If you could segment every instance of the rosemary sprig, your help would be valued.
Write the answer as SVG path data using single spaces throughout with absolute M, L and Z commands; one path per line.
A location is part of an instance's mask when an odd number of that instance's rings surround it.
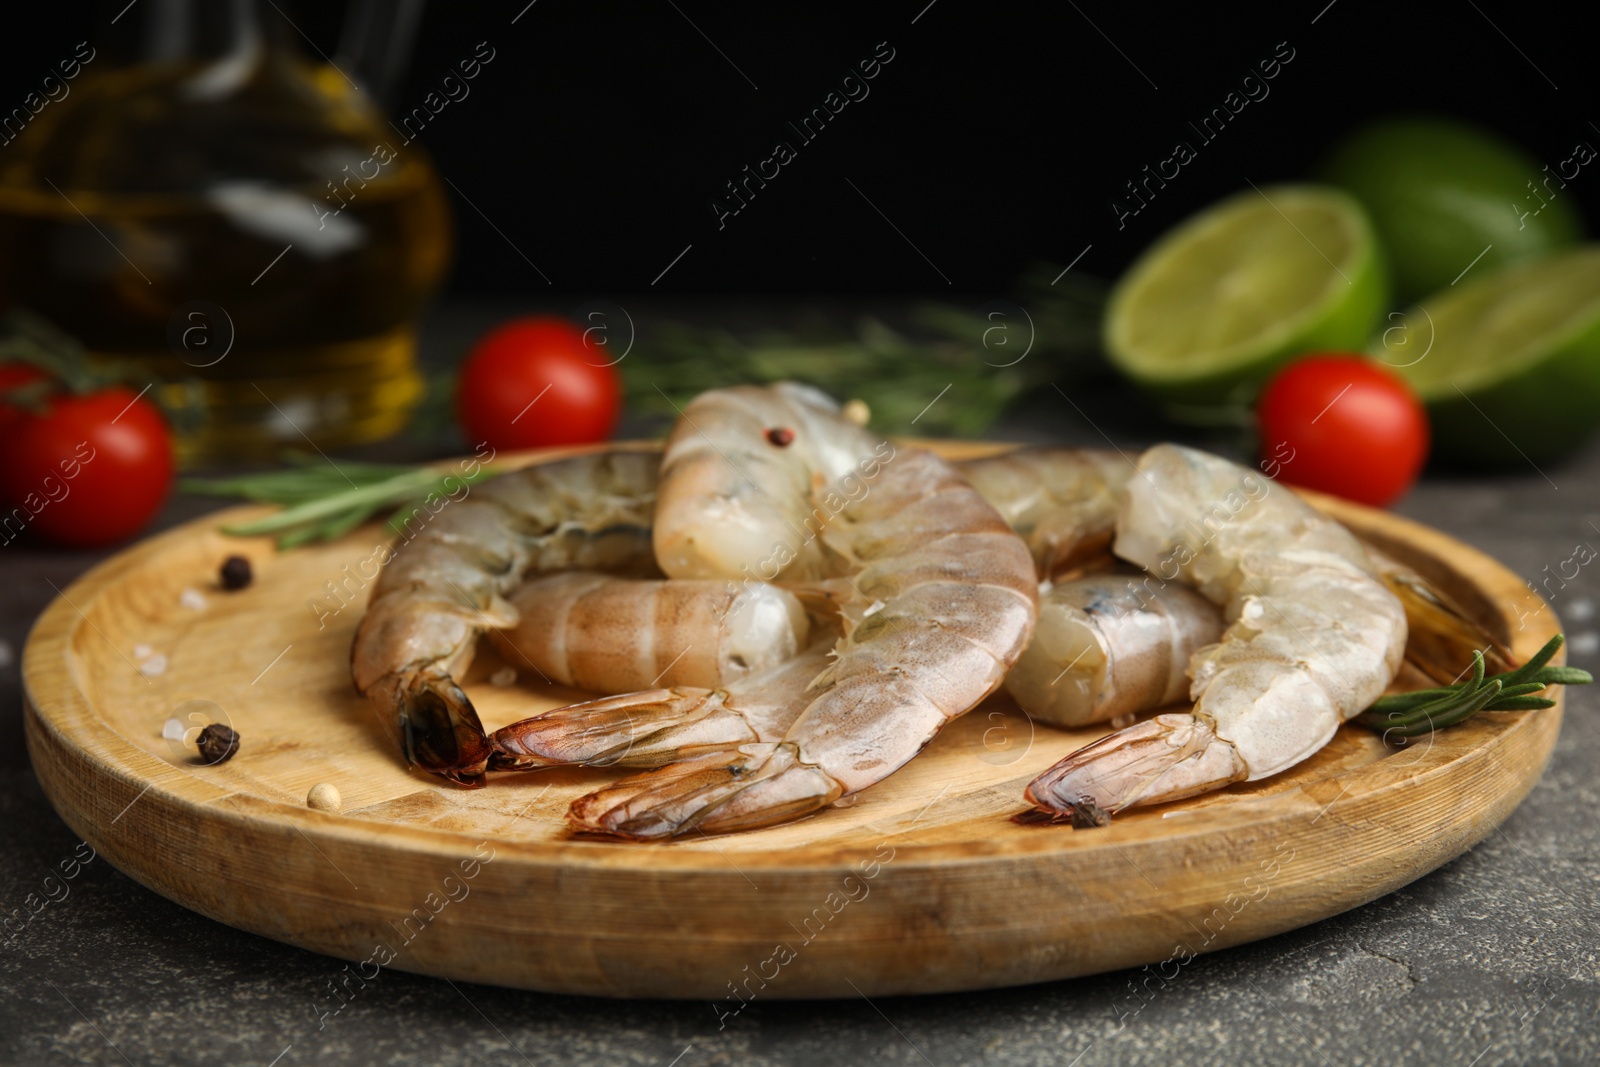
M 1547 666 L 1564 642 L 1564 635 L 1557 634 L 1521 667 L 1486 678 L 1483 653 L 1475 651 L 1469 680 L 1453 685 L 1382 697 L 1357 718 L 1365 725 L 1401 737 L 1414 737 L 1461 722 L 1480 711 L 1517 710 L 1538 710 L 1554 706 L 1554 700 L 1533 695 L 1552 685 L 1590 684 L 1593 680 L 1591 673 L 1577 668 Z
M 1099 368 L 1099 327 L 1105 287 L 1081 276 L 1060 277 L 1060 272 L 1039 270 L 1025 279 L 1017 304 L 994 302 L 1002 311 L 971 310 L 954 304 L 923 304 L 908 312 L 900 330 L 877 318 L 861 318 L 851 330 L 827 315 L 805 316 L 791 331 L 739 332 L 664 322 L 639 344 L 639 351 L 616 366 L 624 376 L 630 410 L 672 418 L 696 394 L 737 381 L 763 384 L 788 379 L 806 381 L 837 397 L 862 399 L 871 411 L 873 430 L 884 434 L 977 436 L 989 427 L 1014 400 L 1051 380 L 1084 376 Z
M 319 540 L 337 540 L 384 509 L 398 508 L 387 525 L 395 531 L 416 506 L 435 493 L 446 495 L 456 490 L 445 484 L 450 478 L 468 486 L 493 474 L 487 467 L 470 474 L 388 464 L 342 463 L 338 469 L 308 463 L 301 457 L 290 457 L 297 465 L 285 470 L 227 478 L 183 480 L 179 486 L 186 491 L 209 495 L 235 497 L 282 506 L 283 510 L 251 522 L 224 526 L 223 532 L 236 536 L 278 535 L 278 547 L 284 550 Z
M 23 363 L 45 372 L 46 378 L 7 390 L 0 397 L 8 403 L 37 410 L 50 395 L 64 386 L 69 392 L 84 393 L 109 383 L 113 377 L 95 371 L 89 364 L 82 344 L 37 315 L 19 308 L 0 318 L 0 363 Z

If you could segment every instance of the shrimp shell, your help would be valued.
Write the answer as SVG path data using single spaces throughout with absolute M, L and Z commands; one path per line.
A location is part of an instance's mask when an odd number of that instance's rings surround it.
M 1220 639 L 1223 627 L 1219 609 L 1192 590 L 1182 585 L 1170 584 L 1150 594 L 1126 574 L 1100 574 L 1057 585 L 1041 598 L 1039 623 L 1031 643 L 1006 678 L 1005 688 L 1031 718 L 1070 728 L 1123 718 L 1181 700 L 1189 690 L 1188 666 L 1195 651 Z
M 810 622 L 795 595 L 764 582 L 740 586 L 723 581 L 629 579 L 587 572 L 565 572 L 522 584 L 508 599 L 521 618 L 517 626 L 491 631 L 491 639 L 505 655 L 524 659 L 552 681 L 596 693 L 622 693 L 662 686 L 717 687 L 778 665 L 798 654 L 806 643 Z
M 1117 509 L 1135 465 L 1115 451 L 1053 447 L 1033 447 L 964 462 L 958 465 L 966 477 L 1027 543 L 1036 561 L 1040 578 L 1049 578 L 1106 549 L 1114 532 Z
M 660 462 L 664 505 L 657 510 L 653 539 L 660 568 L 672 578 L 740 578 L 799 580 L 821 577 L 828 568 L 817 536 L 831 515 L 814 498 L 820 485 L 851 478 L 883 442 L 842 417 L 837 404 L 821 391 L 791 381 L 769 387 L 743 386 L 702 393 L 687 405 L 668 439 Z

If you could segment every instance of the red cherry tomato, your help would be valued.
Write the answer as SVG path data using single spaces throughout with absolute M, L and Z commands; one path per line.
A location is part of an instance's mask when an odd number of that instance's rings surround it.
M 1257 405 L 1264 471 L 1280 480 L 1374 506 L 1386 506 L 1403 496 L 1413 485 L 1429 452 L 1430 429 L 1423 405 L 1401 379 L 1364 356 L 1324 352 L 1305 357 L 1281 370 L 1267 385 Z
M 19 412 L 11 417 L 0 453 L 0 474 L 10 506 L 3 516 L 1 537 L 9 539 L 25 528 L 59 544 L 91 548 L 120 541 L 138 532 L 154 517 L 168 494 L 174 476 L 171 434 L 157 409 L 130 389 L 115 387 L 88 394 L 53 397 L 44 413 Z
M 485 441 L 496 450 L 529 448 L 603 441 L 612 433 L 620 412 L 622 385 L 603 346 L 586 344 L 585 333 L 566 320 L 546 315 L 509 321 L 481 338 L 469 354 L 459 376 L 456 403 L 458 419 L 470 442 Z

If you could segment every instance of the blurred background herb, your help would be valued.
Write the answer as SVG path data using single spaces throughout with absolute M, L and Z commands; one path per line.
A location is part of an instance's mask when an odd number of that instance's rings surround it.
M 741 333 L 670 322 L 659 324 L 617 368 L 622 371 L 630 409 L 670 418 L 696 394 L 734 382 L 765 383 L 791 379 L 805 381 L 841 399 L 858 398 L 870 407 L 873 429 L 888 434 L 973 437 L 984 433 L 1025 390 L 1054 381 L 1074 381 L 1096 372 L 1102 365 L 1098 338 L 1106 286 L 1090 277 L 1066 275 L 1056 286 L 1048 284 L 1061 270 L 1044 263 L 1022 278 L 1015 301 L 995 301 L 977 308 L 932 302 L 915 305 L 902 324 L 866 316 L 846 325 L 818 315 L 784 328 Z M 932 403 L 947 391 L 960 403 Z

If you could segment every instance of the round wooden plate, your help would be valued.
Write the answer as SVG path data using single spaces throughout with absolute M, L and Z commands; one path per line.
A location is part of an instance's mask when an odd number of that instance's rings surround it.
M 1405 748 L 1387 748 L 1373 731 L 1347 725 L 1319 755 L 1283 775 L 1182 804 L 1126 814 L 1097 831 L 1012 823 L 1028 780 L 1099 733 L 1038 727 L 998 697 L 949 726 L 919 758 L 847 807 L 762 832 L 644 845 L 574 836 L 562 819 L 570 801 L 620 773 L 593 768 L 492 776 L 487 788 L 465 791 L 404 768 L 349 682 L 347 661 L 381 527 L 372 524 L 335 543 L 278 554 L 269 541 L 225 538 L 214 515 L 138 544 L 92 570 L 51 604 L 30 634 L 24 661 L 28 745 L 39 779 L 61 817 L 118 868 L 159 893 L 218 921 L 353 962 L 367 979 L 383 966 L 458 979 L 574 994 L 713 999 L 726 1012 L 751 999 L 897 994 L 1001 987 L 1168 961 L 1289 930 L 1372 901 L 1461 854 L 1505 818 L 1536 782 L 1557 739 L 1562 711 L 1490 714 Z M 1430 576 L 1527 657 L 1558 630 L 1556 617 L 1504 566 L 1438 532 L 1387 514 L 1319 497 L 1318 505 Z M 486 645 L 464 683 L 490 729 L 574 698 L 523 669 L 510 687 L 488 682 L 503 665 Z M 208 767 L 162 732 L 169 719 L 200 714 L 232 724 L 243 740 L 232 761 Z M 233 552 L 252 559 L 255 584 L 232 594 L 216 587 L 218 563 Z M 319 782 L 336 786 L 344 801 L 339 813 L 308 809 L 306 793 Z

